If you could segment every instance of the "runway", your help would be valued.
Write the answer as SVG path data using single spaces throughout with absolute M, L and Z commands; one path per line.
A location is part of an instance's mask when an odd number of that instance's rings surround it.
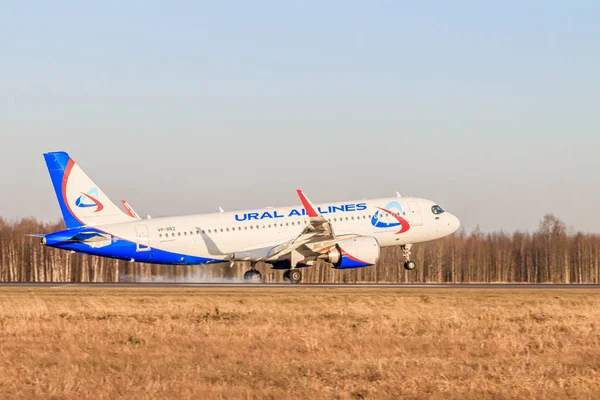
M 435 289 L 451 289 L 502 290 L 600 290 L 600 285 L 596 284 L 299 284 L 295 285 L 291 284 L 265 283 L 260 284 L 244 283 L 0 283 L 0 290 L 4 288 L 25 288 L 38 289 L 47 288 L 82 289 L 199 289 L 247 289 L 251 290 L 264 289 L 304 290 L 319 289 L 355 289 L 359 290 L 370 289 L 385 289 L 389 290 L 408 289 L 430 290 Z

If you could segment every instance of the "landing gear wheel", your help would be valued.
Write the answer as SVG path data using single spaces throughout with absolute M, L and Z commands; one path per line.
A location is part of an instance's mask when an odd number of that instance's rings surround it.
M 402 252 L 405 259 L 404 267 L 405 269 L 410 271 L 415 269 L 416 267 L 416 263 L 410 260 L 410 259 L 412 244 L 401 245 Z
M 287 270 L 284 274 L 284 279 L 288 282 L 292 283 L 293 284 L 299 284 L 302 279 L 302 273 L 300 270 L 296 269 L 289 269 L 291 270 Z
M 253 283 L 258 283 L 262 282 L 262 275 L 258 270 L 252 269 L 247 271 L 246 271 L 244 275 L 244 280 Z

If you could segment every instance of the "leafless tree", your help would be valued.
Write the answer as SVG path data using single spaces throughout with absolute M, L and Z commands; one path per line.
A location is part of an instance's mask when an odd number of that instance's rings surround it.
M 482 233 L 478 228 L 468 234 L 461 232 L 441 240 L 413 246 L 413 258 L 419 262 L 419 269 L 412 271 L 404 271 L 402 253 L 398 247 L 386 248 L 382 250 L 380 261 L 377 266 L 353 270 L 335 270 L 328 264 L 319 262 L 314 267 L 304 269 L 304 282 L 312 283 L 405 282 L 467 282 L 600 283 L 600 236 L 581 232 L 567 232 L 565 224 L 552 214 L 544 216 L 537 231 L 530 233 L 517 231 L 511 234 L 503 232 Z M 172 266 L 141 264 L 71 253 L 42 246 L 37 238 L 26 237 L 26 233 L 45 233 L 63 229 L 62 224 L 45 224 L 30 218 L 12 222 L 0 218 L 0 282 L 28 281 L 33 282 L 83 282 L 150 281 L 154 280 L 171 281 L 197 280 L 211 276 L 216 279 L 241 278 L 247 267 L 247 263 L 236 263 L 231 269 L 224 264 L 208 266 Z M 281 273 L 272 271 L 268 266 L 260 263 L 259 267 L 268 282 L 282 280 Z

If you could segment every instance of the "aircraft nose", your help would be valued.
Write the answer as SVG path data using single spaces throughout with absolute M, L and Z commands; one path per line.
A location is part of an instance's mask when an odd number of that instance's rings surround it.
M 452 214 L 450 216 L 448 225 L 451 230 L 451 233 L 457 232 L 460 227 L 460 222 L 459 218 Z

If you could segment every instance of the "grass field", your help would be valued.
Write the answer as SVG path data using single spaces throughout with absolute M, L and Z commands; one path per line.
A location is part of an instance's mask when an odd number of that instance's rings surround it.
M 553 399 L 561 398 L 600 399 L 600 293 L 591 291 L 486 291 L 353 290 L 349 289 L 285 291 L 254 289 L 226 290 L 0 289 L 0 398 L 74 399 L 157 398 L 279 399 L 290 398 L 388 399 L 405 398 L 478 399 L 484 398 Z

